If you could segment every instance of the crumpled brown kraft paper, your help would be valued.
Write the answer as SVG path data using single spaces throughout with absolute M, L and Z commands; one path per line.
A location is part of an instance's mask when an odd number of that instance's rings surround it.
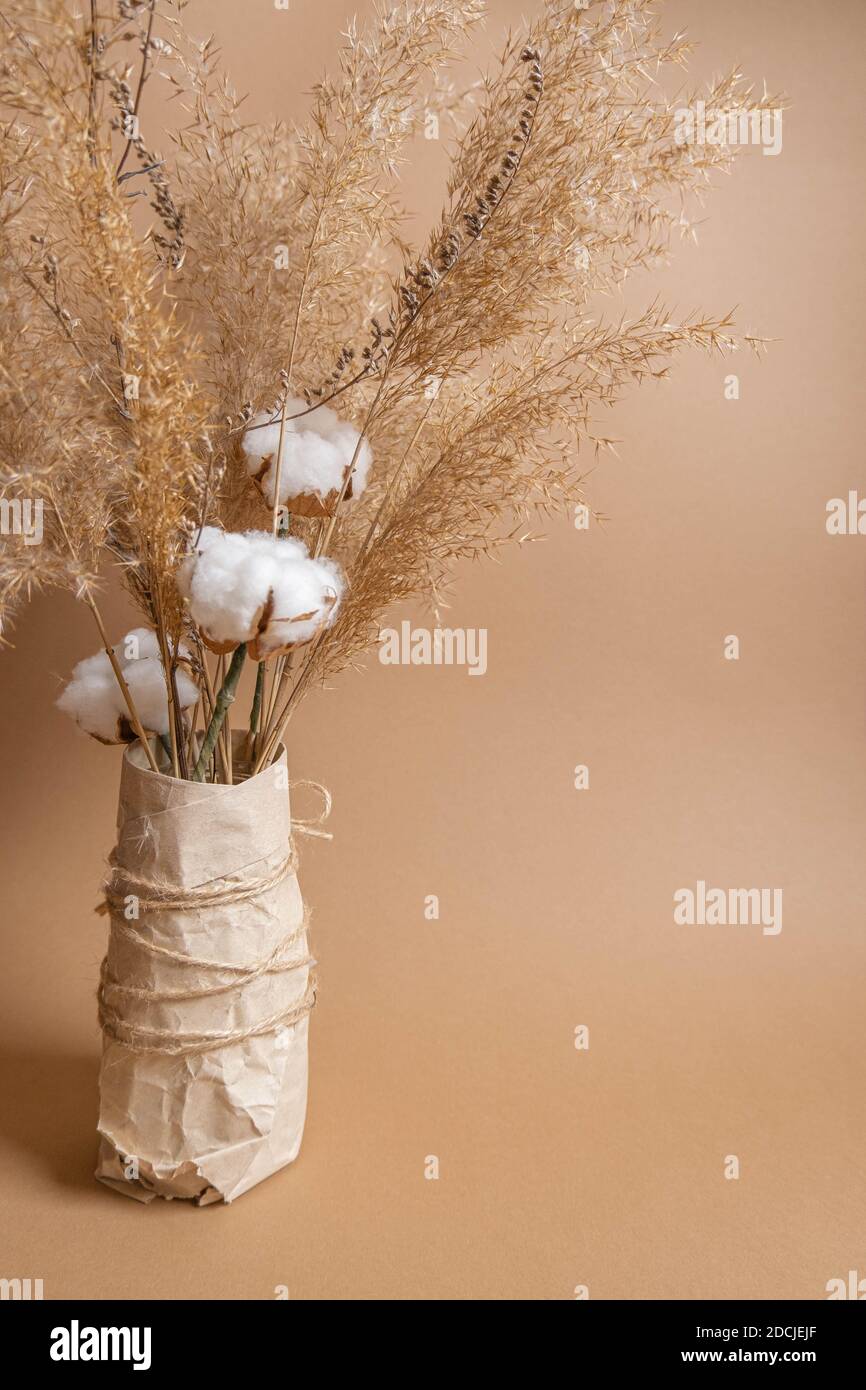
M 175 1056 L 129 1049 L 105 1033 L 100 1079 L 98 1180 L 145 1203 L 156 1197 L 193 1199 L 200 1205 L 222 1200 L 228 1203 L 296 1158 L 303 1133 L 307 1095 L 309 1014 L 286 1026 L 204 1051 Z M 150 994 L 176 993 L 234 981 L 233 988 L 204 997 L 157 1001 L 107 987 L 111 1009 L 138 1028 L 165 1030 L 180 1036 L 220 1031 L 242 1032 L 291 1008 L 307 994 L 311 964 L 249 979 L 181 963 L 142 948 L 130 933 L 197 959 L 249 966 L 268 957 L 283 940 L 299 933 L 285 953 L 289 962 L 309 960 L 303 902 L 294 870 L 255 897 L 230 904 L 144 913 L 131 922 L 113 905 L 106 963 L 107 978 Z M 230 883 L 267 880 L 288 858 L 291 830 L 286 756 L 250 780 L 231 786 L 181 781 L 150 771 L 142 750 L 133 744 L 124 757 L 119 799 L 115 876 L 189 890 L 227 879 Z

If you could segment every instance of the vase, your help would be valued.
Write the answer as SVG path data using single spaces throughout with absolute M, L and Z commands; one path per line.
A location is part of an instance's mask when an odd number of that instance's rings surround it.
M 243 735 L 235 734 L 236 785 L 187 782 L 152 771 L 139 744 L 128 747 L 122 765 L 116 843 L 104 892 L 111 928 L 98 991 L 103 1043 L 100 1084 L 98 1180 L 139 1200 L 185 1198 L 201 1205 L 233 1200 L 297 1158 L 304 1130 L 308 1081 L 308 1027 L 315 986 L 292 839 L 286 754 L 255 776 L 243 777 Z

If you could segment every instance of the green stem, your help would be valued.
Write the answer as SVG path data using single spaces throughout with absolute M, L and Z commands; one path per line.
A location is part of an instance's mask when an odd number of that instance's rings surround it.
M 234 701 L 247 650 L 246 644 L 242 643 L 235 650 L 224 681 L 217 695 L 213 714 L 206 732 L 195 768 L 192 775 L 192 781 L 201 782 L 213 752 L 229 707 Z

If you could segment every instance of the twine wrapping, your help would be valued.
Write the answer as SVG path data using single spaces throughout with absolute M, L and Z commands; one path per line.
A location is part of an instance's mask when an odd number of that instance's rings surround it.
M 126 984 L 110 979 L 106 957 L 103 961 L 100 974 L 100 996 L 108 990 L 150 1002 L 166 1002 L 208 997 L 234 989 L 266 974 L 275 974 L 315 965 L 315 959 L 310 955 L 297 960 L 286 959 L 286 951 L 308 931 L 309 915 L 307 909 L 300 927 L 281 941 L 267 957 L 251 965 L 222 962 L 192 956 L 161 946 L 143 937 L 126 923 L 115 923 L 115 930 L 149 954 L 204 971 L 230 972 L 240 976 L 240 980 L 217 983 L 201 987 L 158 992 Z
M 115 869 L 104 885 L 104 901 L 95 909 L 101 916 L 113 908 L 121 912 L 131 898 L 135 899 L 138 914 L 165 911 L 190 911 L 221 906 L 246 900 L 264 893 L 284 880 L 297 866 L 297 857 L 293 845 L 286 860 L 270 874 L 262 878 L 231 884 L 224 880 L 217 880 L 225 886 L 219 888 L 209 884 L 180 892 L 172 885 L 161 886 L 149 881 L 137 880 L 126 872 Z
M 310 954 L 292 960 L 290 950 L 306 934 L 310 918 L 306 907 L 301 925 L 279 942 L 265 958 L 247 965 L 196 957 L 161 945 L 144 936 L 119 915 L 133 899 L 138 915 L 165 912 L 191 912 L 253 900 L 282 882 L 297 869 L 297 852 L 291 840 L 286 858 L 266 876 L 235 882 L 222 880 L 179 891 L 175 885 L 140 880 L 116 866 L 104 885 L 104 900 L 96 910 L 101 914 L 112 913 L 112 930 L 146 953 L 207 974 L 232 974 L 237 978 L 185 989 L 159 990 L 125 984 L 110 975 L 108 955 L 102 961 L 98 991 L 99 1024 L 104 1034 L 131 1051 L 176 1056 L 198 1054 L 272 1033 L 296 1023 L 314 1008 L 317 993 L 315 975 L 311 974 L 304 996 L 282 1010 L 246 1028 L 185 1033 L 133 1023 L 111 1001 L 119 996 L 137 999 L 150 1005 L 202 998 L 241 989 L 264 975 L 285 973 L 317 964 Z M 300 833 L 331 839 L 330 833 L 319 828 L 331 810 L 331 798 L 326 788 L 312 781 L 292 784 L 312 786 L 323 795 L 323 808 L 319 816 L 308 820 L 295 820 L 292 827 Z
M 246 1029 L 204 1032 L 179 1035 L 171 1031 L 130 1024 L 118 1015 L 106 1015 L 100 987 L 100 1022 L 103 1029 L 112 1039 L 132 1051 L 140 1053 L 159 1053 L 174 1056 L 197 1054 L 278 1031 L 299 1021 L 314 1007 L 316 999 L 316 980 L 312 977 L 303 998 L 290 1008 L 282 1011 Z

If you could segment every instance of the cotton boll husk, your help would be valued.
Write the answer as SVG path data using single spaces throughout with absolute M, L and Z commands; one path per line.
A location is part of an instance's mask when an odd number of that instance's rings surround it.
M 351 465 L 361 432 L 326 406 L 320 406 L 309 413 L 284 422 L 280 474 L 279 501 L 301 512 L 304 500 L 317 502 L 320 513 L 333 506 L 342 488 L 346 471 Z M 276 472 L 276 462 L 280 438 L 280 421 L 266 425 L 268 414 L 259 414 L 251 423 L 255 427 L 246 433 L 243 443 L 249 473 L 256 479 L 266 499 L 273 507 Z M 373 455 L 366 439 L 358 450 L 347 495 L 357 497 L 365 490 Z M 290 396 L 285 404 L 287 417 L 307 410 L 306 402 Z

